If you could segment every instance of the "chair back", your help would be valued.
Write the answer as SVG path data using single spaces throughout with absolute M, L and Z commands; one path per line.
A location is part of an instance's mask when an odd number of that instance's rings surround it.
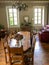
M 8 47 L 10 53 L 17 54 L 23 54 L 23 46 L 19 47 L 10 47 L 12 48 Z
M 15 65 L 24 65 L 25 64 L 24 61 L 23 48 L 23 46 L 19 47 L 9 47 L 8 45 L 9 57 L 10 65 L 13 65 L 11 64 Z M 14 63 L 15 63 L 16 64 L 14 64 Z

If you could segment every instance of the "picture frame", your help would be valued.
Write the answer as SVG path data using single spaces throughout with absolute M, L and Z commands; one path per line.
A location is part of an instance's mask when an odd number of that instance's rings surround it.
M 24 16 L 24 22 L 28 23 L 29 21 L 29 17 L 28 16 Z

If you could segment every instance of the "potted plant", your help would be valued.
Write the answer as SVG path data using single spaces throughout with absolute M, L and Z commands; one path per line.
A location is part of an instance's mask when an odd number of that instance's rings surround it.
M 0 30 L 3 30 L 4 29 L 4 25 L 0 24 Z

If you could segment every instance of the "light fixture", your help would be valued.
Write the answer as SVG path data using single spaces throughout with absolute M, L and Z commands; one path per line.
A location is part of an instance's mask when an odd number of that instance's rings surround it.
M 18 10 L 19 8 L 19 11 L 24 10 L 29 7 L 28 6 L 26 3 L 25 3 L 17 1 L 17 3 L 16 1 L 13 5 L 15 8 L 16 6 Z

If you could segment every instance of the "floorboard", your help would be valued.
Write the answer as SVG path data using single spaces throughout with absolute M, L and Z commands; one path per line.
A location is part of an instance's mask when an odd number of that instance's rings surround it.
M 34 53 L 34 65 L 49 65 L 49 43 L 41 43 L 39 40 L 38 35 L 36 38 L 35 50 Z

